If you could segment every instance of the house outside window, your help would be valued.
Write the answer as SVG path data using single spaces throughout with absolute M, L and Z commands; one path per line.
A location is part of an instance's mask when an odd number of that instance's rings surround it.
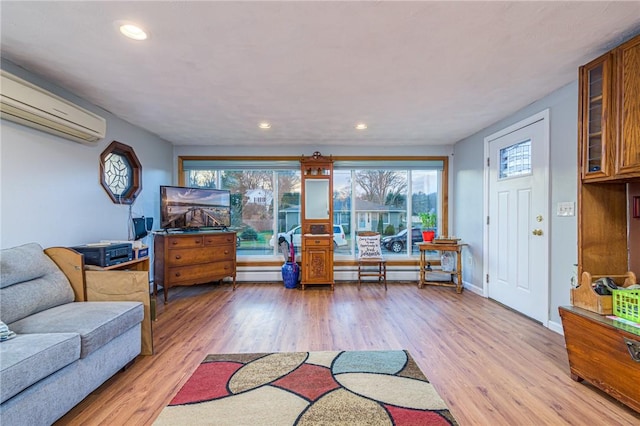
M 355 237 L 359 231 L 377 231 L 383 236 L 398 236 L 404 239 L 403 248 L 400 252 L 386 250 L 384 254 L 391 258 L 415 258 L 420 254 L 410 233 L 403 231 L 409 228 L 421 228 L 420 213 L 435 213 L 437 217 L 437 228 L 446 231 L 446 212 L 441 211 L 446 193 L 447 157 L 403 158 L 386 158 L 378 160 L 350 158 L 335 158 L 333 196 L 334 224 L 343 230 L 344 236 L 334 235 L 334 253 L 337 258 L 355 258 L 357 251 Z M 178 159 L 180 185 L 231 190 L 232 209 L 231 216 L 232 229 L 242 238 L 237 255 L 249 260 L 279 259 L 278 236 L 292 236 L 300 224 L 300 167 L 298 158 L 261 158 L 190 157 Z

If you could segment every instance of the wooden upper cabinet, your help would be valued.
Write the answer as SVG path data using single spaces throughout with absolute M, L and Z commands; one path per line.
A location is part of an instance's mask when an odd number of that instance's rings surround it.
M 579 117 L 580 163 L 582 181 L 602 181 L 626 179 L 640 176 L 640 37 L 639 35 L 579 69 Z
M 615 49 L 617 65 L 616 83 L 617 99 L 617 110 L 619 110 L 617 140 L 616 174 L 623 177 L 635 177 L 640 176 L 640 35 Z
M 579 85 L 580 89 L 579 96 L 580 114 L 579 121 L 581 145 L 581 161 L 582 179 L 587 180 L 600 180 L 608 178 L 612 175 L 614 169 L 615 147 L 615 138 L 613 134 L 613 116 L 612 80 L 613 56 L 609 53 L 581 67 L 579 71 Z

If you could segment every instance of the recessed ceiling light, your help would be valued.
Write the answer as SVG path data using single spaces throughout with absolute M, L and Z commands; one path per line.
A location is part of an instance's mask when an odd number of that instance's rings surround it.
M 364 123 L 360 123 L 356 124 L 355 128 L 358 130 L 363 130 L 367 129 L 367 125 Z
M 260 122 L 258 126 L 261 129 L 269 129 L 271 128 L 271 124 L 270 123 L 265 121 L 266 122 Z
M 119 26 L 120 32 L 125 36 L 132 39 L 137 40 L 144 40 L 148 38 L 147 33 L 143 29 L 138 26 L 134 24 L 128 23 L 124 23 Z

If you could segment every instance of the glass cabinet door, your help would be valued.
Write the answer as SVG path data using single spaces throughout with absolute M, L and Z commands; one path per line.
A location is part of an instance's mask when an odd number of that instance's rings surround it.
M 587 161 L 588 173 L 595 172 L 602 170 L 603 149 L 602 136 L 602 125 L 603 117 L 602 112 L 603 108 L 602 104 L 603 96 L 603 63 L 594 68 L 587 71 L 587 76 L 588 82 L 587 86 L 588 92 L 588 107 L 587 134 L 588 132 Z
M 587 65 L 582 69 L 581 78 L 582 135 L 583 165 L 583 179 L 605 177 L 610 175 L 611 156 L 609 152 L 615 145 L 609 133 L 609 115 L 611 111 L 610 93 L 611 81 L 611 63 L 610 56 L 606 56 Z

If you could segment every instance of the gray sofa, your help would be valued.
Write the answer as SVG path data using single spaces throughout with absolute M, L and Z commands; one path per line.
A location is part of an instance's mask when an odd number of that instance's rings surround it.
M 0 343 L 0 424 L 16 426 L 23 425 L 49 425 L 61 417 L 108 379 L 133 360 L 141 352 L 141 324 L 143 320 L 143 304 L 139 302 L 98 302 L 76 301 L 78 297 L 66 276 L 37 243 L 33 243 L 0 251 L 0 319 L 18 336 Z

